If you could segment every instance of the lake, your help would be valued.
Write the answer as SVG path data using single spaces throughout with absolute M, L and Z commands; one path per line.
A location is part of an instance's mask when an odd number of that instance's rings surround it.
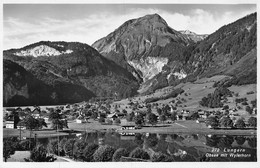
M 101 145 L 105 145 L 106 144 L 114 147 L 117 149 L 121 147 L 125 148 L 130 152 L 137 147 L 139 147 L 151 153 L 157 152 L 161 152 L 167 155 L 177 162 L 204 161 L 216 161 L 220 162 L 227 161 L 257 161 L 256 146 L 256 136 L 215 135 L 197 134 L 153 134 L 149 133 L 143 134 L 138 133 L 130 136 L 124 136 L 116 132 L 96 132 L 94 133 L 82 133 L 79 137 L 84 139 L 88 143 L 93 143 Z M 36 140 L 41 143 L 46 145 L 52 139 L 58 139 L 58 137 L 52 137 L 48 138 L 41 138 Z M 75 135 L 61 136 L 60 135 L 59 140 L 65 137 L 68 138 L 74 138 L 77 136 Z

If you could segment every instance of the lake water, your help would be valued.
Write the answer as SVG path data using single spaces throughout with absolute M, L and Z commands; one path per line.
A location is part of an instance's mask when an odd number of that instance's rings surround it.
M 104 133 L 98 132 L 96 133 L 86 133 L 82 134 L 81 138 L 85 139 L 89 143 L 94 143 L 103 145 L 106 144 L 118 148 L 122 147 L 126 149 L 131 152 L 135 147 L 140 147 L 151 153 L 157 152 L 161 152 L 169 156 L 174 159 L 174 161 L 182 162 L 195 161 L 257 161 L 256 150 L 256 136 L 240 136 L 218 135 L 190 134 L 136 134 L 132 136 L 123 136 L 116 132 L 108 132 Z M 50 138 L 46 138 L 38 139 L 38 142 L 45 144 L 52 139 L 57 139 L 57 137 Z M 77 135 L 72 135 L 68 136 L 63 136 L 69 138 L 75 138 Z M 60 141 L 63 138 L 59 137 Z

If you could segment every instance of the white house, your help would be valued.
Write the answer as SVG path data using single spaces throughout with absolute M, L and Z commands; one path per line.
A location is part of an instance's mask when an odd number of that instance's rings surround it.
M 14 129 L 14 120 L 8 120 L 4 123 L 6 123 L 6 128 Z
M 76 119 L 76 123 L 85 123 L 85 119 L 81 116 L 80 116 Z

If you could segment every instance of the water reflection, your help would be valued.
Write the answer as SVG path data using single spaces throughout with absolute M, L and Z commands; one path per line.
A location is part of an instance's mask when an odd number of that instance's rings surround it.
M 243 136 L 237 136 L 235 139 L 238 145 L 240 145 L 240 146 L 244 144 L 246 140 L 247 139 Z
M 84 145 L 80 144 L 72 149 L 72 147 L 69 143 L 65 144 L 65 153 L 73 153 L 72 150 L 75 152 L 82 152 L 83 147 L 89 144 L 108 145 L 112 146 L 117 149 L 120 148 L 125 148 L 129 153 L 137 147 L 141 148 L 145 150 L 151 155 L 156 154 L 155 156 L 159 157 L 159 159 L 163 158 L 168 161 L 256 161 L 256 136 L 248 136 L 214 135 L 192 134 L 145 134 L 137 133 L 133 135 L 129 136 L 124 136 L 119 134 L 115 132 L 95 132 L 91 133 L 82 133 L 80 140 L 84 142 Z M 251 154 L 247 157 L 233 158 L 228 155 L 232 152 L 226 152 L 234 149 L 244 149 L 244 154 Z M 61 143 L 65 143 L 65 139 L 64 141 L 63 138 L 71 139 L 71 142 L 78 138 L 74 135 L 60 137 L 59 139 Z M 39 142 L 48 144 L 53 139 L 53 137 L 46 140 L 39 140 Z M 209 157 L 209 154 L 219 154 L 219 157 Z M 227 157 L 222 156 L 223 153 L 228 153 Z M 218 151 L 211 151 L 215 148 L 220 150 Z M 242 154 L 241 152 L 238 154 Z

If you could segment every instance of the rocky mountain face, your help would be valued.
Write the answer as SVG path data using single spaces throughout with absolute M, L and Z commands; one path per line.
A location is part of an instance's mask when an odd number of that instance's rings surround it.
M 202 77 L 209 77 L 220 74 L 231 76 L 230 80 L 226 81 L 226 85 L 238 85 L 256 83 L 256 34 L 257 23 L 256 20 L 256 13 L 254 13 L 229 24 L 224 26 L 203 40 L 193 45 L 187 46 L 182 54 L 184 61 L 176 70 L 174 60 L 163 67 L 164 70 L 152 79 L 143 84 L 142 88 L 146 88 L 146 90 L 152 91 L 155 89 L 171 85 L 175 85 L 181 82 L 193 81 Z M 182 76 L 177 77 L 175 73 L 182 74 Z
M 241 73 L 234 73 L 238 67 L 237 64 L 244 65 L 242 60 L 248 60 L 244 57 L 256 57 L 254 50 L 256 50 L 256 14 L 254 13 L 221 28 L 214 33 L 209 35 L 198 35 L 190 31 L 177 31 L 169 27 L 165 21 L 157 14 L 146 16 L 128 21 L 107 36 L 95 42 L 92 46 L 98 50 L 101 54 L 131 72 L 141 82 L 140 93 L 145 93 L 152 92 L 156 89 L 171 85 L 176 85 L 181 82 L 192 81 L 202 77 L 220 74 L 225 74 L 231 76 L 234 83 L 240 83 L 243 78 L 250 74 L 256 76 L 256 64 L 251 61 L 250 69 Z M 244 83 L 254 82 L 253 78 Z M 234 82 L 235 77 L 237 81 Z
M 188 30 L 184 30 L 182 31 L 178 31 L 181 33 L 189 39 L 195 42 L 197 42 L 205 39 L 208 35 L 205 34 L 201 35 L 195 33 Z
M 26 46 L 20 49 L 12 49 L 3 52 L 4 62 L 4 89 L 3 93 L 5 106 L 23 105 L 59 104 L 79 102 L 90 99 L 92 97 L 111 97 L 124 98 L 135 95 L 139 88 L 139 93 L 147 94 L 151 93 L 155 90 L 169 85 L 174 86 L 182 82 L 191 82 L 203 77 L 210 77 L 216 75 L 223 74 L 229 76 L 228 80 L 222 81 L 217 85 L 241 85 L 245 84 L 256 83 L 256 63 L 257 53 L 256 44 L 257 30 L 256 13 L 254 13 L 222 27 L 211 35 L 197 35 L 189 31 L 177 31 L 169 27 L 165 21 L 158 14 L 150 15 L 128 21 L 107 36 L 95 42 L 91 47 L 85 44 L 79 43 L 55 42 L 42 41 L 37 43 Z
M 71 103 L 84 101 L 96 96 L 121 98 L 131 96 L 136 93 L 138 87 L 138 83 L 132 74 L 116 64 L 100 55 L 96 50 L 86 44 L 78 43 L 54 42 L 43 41 L 25 47 L 20 49 L 14 49 L 8 50 L 3 52 L 4 60 L 4 105 L 21 105 L 21 102 L 26 105 L 41 104 L 48 104 Z
M 179 46 L 183 47 L 188 45 L 192 43 L 191 39 L 179 32 L 169 27 L 165 20 L 161 18 L 157 13 L 152 15 L 147 15 L 143 17 L 127 21 L 113 32 L 101 39 L 95 42 L 92 46 L 99 51 L 102 55 L 111 60 L 112 60 L 122 67 L 127 69 L 140 81 L 146 81 L 152 78 L 156 75 L 162 71 L 162 67 L 168 63 L 170 59 L 171 55 L 164 55 L 160 54 L 161 50 L 167 46 L 170 43 L 176 47 Z

